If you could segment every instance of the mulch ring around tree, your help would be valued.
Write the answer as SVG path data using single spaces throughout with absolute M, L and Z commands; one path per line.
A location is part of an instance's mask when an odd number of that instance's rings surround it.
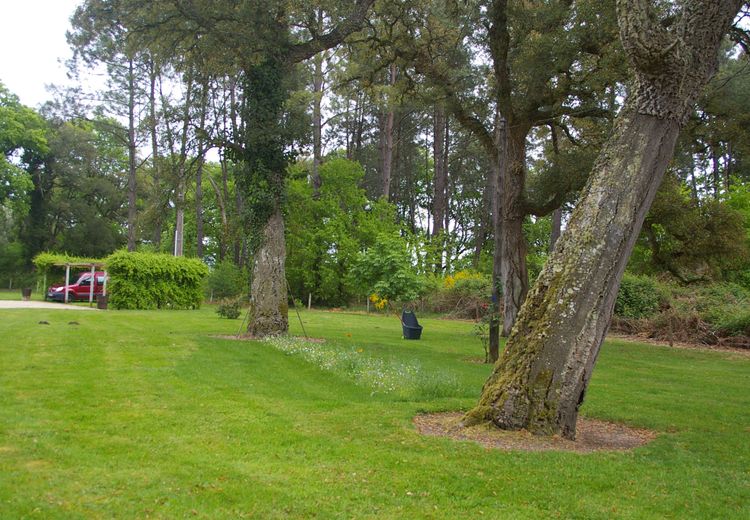
M 649 430 L 633 428 L 626 425 L 581 417 L 577 420 L 576 440 L 572 441 L 558 436 L 538 436 L 525 431 L 509 431 L 501 430 L 491 425 L 479 425 L 467 428 L 459 426 L 460 421 L 463 416 L 462 412 L 448 412 L 444 413 L 426 414 L 416 416 L 413 421 L 418 431 L 423 435 L 447 437 L 457 440 L 474 441 L 489 449 L 496 449 L 510 451 L 565 451 L 583 453 L 599 451 L 625 451 L 644 445 L 656 438 L 657 434 Z

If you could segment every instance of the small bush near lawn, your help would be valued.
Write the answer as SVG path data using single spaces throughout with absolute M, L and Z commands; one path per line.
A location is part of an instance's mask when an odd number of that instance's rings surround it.
M 217 264 L 211 271 L 207 280 L 209 295 L 212 299 L 218 299 L 235 298 L 243 294 L 248 294 L 248 280 L 245 272 L 230 260 L 226 260 Z
M 202 283 L 209 270 L 200 260 L 161 254 L 119 251 L 107 258 L 107 268 L 110 278 L 108 289 L 110 294 L 109 305 L 116 309 L 196 309 L 200 307 L 203 297 Z
M 490 307 L 491 301 L 492 285 L 491 276 L 469 271 L 460 271 L 454 274 L 446 276 L 440 285 L 429 298 L 431 311 L 445 313 L 454 318 L 479 319 L 486 314 Z
M 228 298 L 220 301 L 217 308 L 216 313 L 225 318 L 232 319 L 236 319 L 240 317 L 241 311 L 241 298 Z
M 619 317 L 632 319 L 645 318 L 654 315 L 659 309 L 660 305 L 664 298 L 664 292 L 653 278 L 625 273 L 620 286 L 615 306 L 615 315 Z

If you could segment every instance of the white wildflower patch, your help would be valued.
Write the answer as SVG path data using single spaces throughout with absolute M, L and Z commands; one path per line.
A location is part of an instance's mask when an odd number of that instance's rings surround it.
M 353 347 L 343 347 L 334 345 L 317 343 L 298 338 L 284 337 L 279 336 L 263 339 L 264 343 L 289 355 L 298 356 L 324 370 L 351 378 L 359 385 L 369 388 L 375 393 L 390 393 L 405 397 L 439 397 L 455 395 L 459 387 L 458 379 L 450 374 L 429 372 L 422 368 L 418 362 L 405 362 L 393 360 L 386 360 L 366 354 L 363 348 Z

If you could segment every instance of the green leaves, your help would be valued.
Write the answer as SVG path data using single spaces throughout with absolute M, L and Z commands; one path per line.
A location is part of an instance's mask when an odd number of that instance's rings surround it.
M 131 253 L 124 251 L 118 251 L 107 258 L 107 269 L 110 275 L 110 305 L 116 309 L 195 309 L 200 307 L 203 299 L 203 281 L 209 269 L 198 259 L 171 256 L 164 254 L 140 253 Z
M 615 315 L 625 318 L 641 318 L 648 317 L 654 314 L 658 311 L 661 301 L 665 298 L 664 293 L 660 288 L 655 280 L 646 276 L 637 276 L 626 273 L 622 279 L 615 306 Z
M 296 297 L 312 294 L 315 304 L 339 306 L 349 303 L 358 293 L 358 282 L 347 274 L 356 262 L 361 251 L 373 245 L 379 234 L 396 231 L 394 207 L 383 201 L 373 202 L 368 200 L 360 185 L 364 176 L 363 168 L 358 163 L 341 158 L 334 158 L 324 162 L 320 169 L 322 184 L 319 198 L 314 199 L 302 164 L 293 166 L 290 175 L 294 178 L 288 183 L 287 236 L 287 268 L 290 285 Z
M 415 269 L 404 239 L 396 233 L 378 235 L 375 244 L 360 255 L 352 270 L 352 275 L 360 286 L 369 293 L 378 295 L 381 299 L 403 302 L 417 300 L 424 286 L 423 281 Z

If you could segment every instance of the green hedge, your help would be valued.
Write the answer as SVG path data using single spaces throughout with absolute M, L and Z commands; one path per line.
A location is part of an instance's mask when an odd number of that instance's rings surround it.
M 199 260 L 154 253 L 131 253 L 120 250 L 107 258 L 109 305 L 116 309 L 195 309 L 200 307 L 203 299 L 203 280 L 208 273 L 208 267 Z
M 59 267 L 63 264 L 89 264 L 93 263 L 98 264 L 102 264 L 106 260 L 94 258 L 72 256 L 67 254 L 63 254 L 44 252 L 37 255 L 33 258 L 33 263 L 39 272 L 47 272 L 54 267 Z

